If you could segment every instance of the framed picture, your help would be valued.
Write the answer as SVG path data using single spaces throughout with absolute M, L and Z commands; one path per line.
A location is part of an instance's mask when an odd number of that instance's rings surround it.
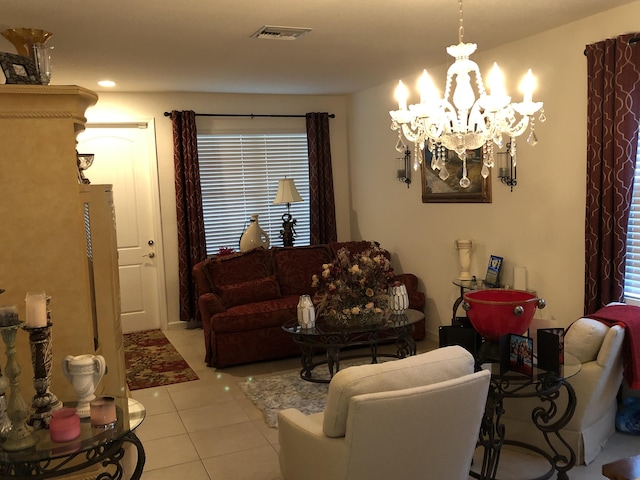
M 502 268 L 503 258 L 495 255 L 491 255 L 488 266 L 487 273 L 485 279 L 485 285 L 492 287 L 498 287 L 500 286 L 499 282 L 501 270 Z
M 474 150 L 467 150 L 467 175 L 472 184 L 466 188 L 461 187 L 459 182 L 462 177 L 463 166 L 462 161 L 454 151 L 446 150 L 446 167 L 450 177 L 443 181 L 439 176 L 439 170 L 431 169 L 432 153 L 425 147 L 421 171 L 422 189 L 422 203 L 492 203 L 491 186 L 491 174 L 486 179 L 481 176 L 482 160 L 482 148 Z
M 501 342 L 501 374 L 512 371 L 533 377 L 533 338 L 513 334 L 509 334 L 502 337 Z
M 4 74 L 7 84 L 40 84 L 39 76 L 37 72 L 36 66 L 34 61 L 28 57 L 4 52 L 0 52 L 0 65 Z
M 560 368 L 564 363 L 564 328 L 537 329 L 537 365 L 540 369 L 560 374 Z

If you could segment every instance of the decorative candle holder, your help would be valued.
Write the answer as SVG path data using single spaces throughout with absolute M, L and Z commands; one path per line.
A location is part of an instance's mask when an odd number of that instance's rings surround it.
M 62 405 L 55 395 L 49 391 L 51 378 L 52 358 L 53 360 L 51 337 L 51 322 L 46 327 L 23 327 L 28 332 L 31 351 L 32 363 L 34 374 L 34 388 L 36 392 L 33 398 L 31 406 L 34 411 L 30 417 L 28 423 L 35 428 L 48 428 L 51 420 L 53 411 L 59 409 Z
M 14 451 L 21 450 L 32 447 L 35 443 L 35 439 L 32 435 L 33 429 L 27 423 L 27 406 L 20 391 L 18 378 L 21 372 L 21 370 L 15 356 L 16 351 L 15 346 L 16 335 L 19 328 L 23 328 L 24 322 L 15 325 L 0 327 L 0 332 L 6 347 L 7 364 L 5 370 L 6 375 L 9 379 L 10 391 L 8 405 L 8 415 L 11 420 L 12 427 L 2 448 L 9 451 Z
M 95 427 L 106 428 L 111 428 L 116 424 L 117 418 L 115 402 L 115 398 L 110 396 L 104 396 L 96 398 L 90 402 L 90 409 L 91 425 Z
M 81 419 L 90 417 L 90 406 L 89 402 L 95 398 L 94 392 L 98 384 L 106 372 L 106 363 L 103 355 L 83 354 L 85 355 L 74 356 L 68 355 L 64 360 L 62 365 L 63 373 L 71 383 L 78 397 L 77 412 Z

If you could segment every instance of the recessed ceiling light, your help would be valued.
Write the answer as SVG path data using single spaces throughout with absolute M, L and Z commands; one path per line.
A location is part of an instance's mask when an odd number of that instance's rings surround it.
M 98 85 L 102 87 L 115 87 L 116 85 L 117 84 L 113 81 L 109 80 L 103 80 L 98 82 Z

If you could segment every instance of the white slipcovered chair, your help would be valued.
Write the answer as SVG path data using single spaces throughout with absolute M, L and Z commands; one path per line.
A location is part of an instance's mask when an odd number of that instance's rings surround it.
M 621 326 L 609 327 L 599 321 L 587 318 L 580 318 L 570 326 L 565 335 L 565 352 L 572 355 L 582 363 L 580 371 L 568 379 L 576 394 L 577 405 L 573 416 L 564 429 L 560 430 L 561 437 L 569 443 L 576 455 L 576 464 L 588 464 L 593 461 L 615 429 L 615 417 L 617 409 L 617 397 L 623 377 L 622 347 L 625 331 Z M 531 412 L 535 406 L 545 406 L 537 399 L 505 399 L 504 404 L 505 413 L 503 417 L 506 438 L 535 445 L 549 451 L 542 434 L 531 421 Z M 565 411 L 567 396 L 563 389 L 557 403 L 560 412 Z
M 281 472 L 285 480 L 386 480 L 398 478 L 405 480 L 467 480 L 486 402 L 490 373 L 485 371 L 474 373 L 474 359 L 465 349 L 454 345 L 396 361 L 351 367 L 339 371 L 331 380 L 325 412 L 308 416 L 295 409 L 282 410 L 278 415 Z

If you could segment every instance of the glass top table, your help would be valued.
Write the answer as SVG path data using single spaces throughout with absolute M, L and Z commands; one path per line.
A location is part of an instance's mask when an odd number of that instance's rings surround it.
M 92 426 L 89 418 L 82 418 L 80 424 L 80 435 L 75 439 L 60 443 L 52 442 L 48 429 L 38 429 L 33 432 L 36 442 L 32 448 L 15 451 L 0 450 L 0 478 L 51 478 L 65 476 L 85 469 L 93 465 L 100 464 L 107 470 L 100 478 L 105 479 L 122 478 L 122 467 L 120 463 L 124 450 L 124 443 L 131 443 L 136 447 L 138 455 L 136 467 L 130 478 L 135 479 L 140 478 L 145 461 L 144 450 L 134 431 L 144 420 L 146 413 L 144 406 L 134 399 L 123 397 L 115 397 L 117 421 L 114 426 L 106 428 Z M 65 403 L 65 406 L 75 407 L 75 403 Z
M 556 474 L 558 479 L 568 479 L 567 473 L 575 464 L 576 459 L 575 452 L 562 438 L 560 431 L 566 426 L 573 416 L 577 403 L 575 392 L 568 380 L 580 372 L 582 365 L 578 359 L 565 352 L 564 363 L 557 372 L 540 369 L 534 362 L 531 376 L 513 371 L 504 371 L 499 363 L 481 363 L 480 368 L 491 371 L 491 377 L 486 408 L 479 437 L 478 446 L 484 449 L 483 461 L 479 471 L 471 470 L 470 475 L 475 478 L 492 480 L 496 478 L 502 445 L 511 445 L 528 450 L 545 458 L 549 463 L 550 470 L 538 479 L 546 479 Z M 543 433 L 544 438 L 553 454 L 527 443 L 508 440 L 509 433 L 502 422 L 501 417 L 505 412 L 504 399 L 536 399 L 540 401 L 532 404 L 531 420 L 534 427 Z M 558 401 L 562 397 L 567 400 Z
M 349 327 L 327 322 L 326 318 L 321 317 L 317 319 L 314 328 L 301 328 L 296 318 L 286 322 L 282 328 L 293 336 L 293 341 L 301 347 L 301 366 L 300 377 L 307 381 L 321 383 L 329 383 L 332 377 L 340 368 L 340 360 L 359 358 L 371 358 L 371 363 L 377 363 L 378 357 L 387 357 L 400 358 L 416 354 L 416 345 L 412 335 L 416 323 L 424 319 L 424 314 L 416 310 L 409 309 L 400 315 L 390 315 L 386 320 L 379 324 L 357 324 Z M 368 347 L 370 351 L 367 355 L 357 354 L 346 356 L 342 354 L 342 350 L 354 347 Z M 395 343 L 397 350 L 393 353 L 379 353 L 378 346 L 387 343 Z M 328 379 L 313 372 L 314 368 L 325 363 L 328 367 Z M 319 361 L 314 360 L 315 353 L 326 352 L 325 358 Z

